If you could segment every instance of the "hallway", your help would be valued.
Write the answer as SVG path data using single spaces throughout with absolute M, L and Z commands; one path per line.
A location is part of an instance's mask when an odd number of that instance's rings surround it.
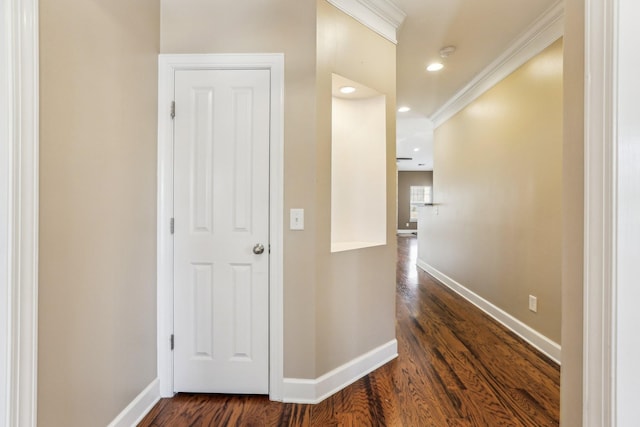
M 469 303 L 416 268 L 417 242 L 415 236 L 398 237 L 397 277 L 397 320 L 398 358 L 317 405 L 284 404 L 270 401 L 266 396 L 242 396 L 178 394 L 172 399 L 162 399 L 138 426 L 335 426 L 532 426 L 554 426 L 559 424 L 559 367 Z

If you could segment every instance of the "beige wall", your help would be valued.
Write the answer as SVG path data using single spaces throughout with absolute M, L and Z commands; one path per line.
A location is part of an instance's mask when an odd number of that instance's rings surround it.
M 396 215 L 394 202 L 396 193 L 395 152 L 395 106 L 396 46 L 360 24 L 323 0 L 317 0 L 317 134 L 316 163 L 317 237 L 315 257 L 317 268 L 316 296 L 317 300 L 316 323 L 317 344 L 316 377 L 395 338 L 395 258 L 396 254 L 395 231 Z M 331 104 L 332 72 L 370 87 L 386 96 L 387 136 L 387 245 L 330 254 L 331 182 Z
M 584 0 L 565 0 L 564 68 L 565 72 L 564 85 L 563 187 L 563 224 L 562 239 L 563 243 L 562 270 L 562 356 L 563 364 L 561 374 L 561 426 L 566 427 L 582 427 L 582 372 L 583 360 L 582 356 L 583 342 L 583 293 L 584 173 L 584 77 Z
M 398 188 L 397 201 L 398 207 L 397 212 L 397 230 L 413 230 L 417 229 L 417 222 L 410 222 L 410 186 L 432 186 L 433 180 L 433 171 L 398 171 Z
M 156 294 L 155 290 L 156 212 L 157 55 L 159 48 L 159 4 L 152 0 L 129 1 L 125 0 L 40 0 L 40 199 L 38 425 L 61 427 L 107 425 L 156 377 Z
M 285 176 L 284 201 L 286 226 L 284 234 L 284 264 L 285 377 L 315 378 L 315 251 L 316 221 L 314 188 L 316 163 L 314 158 L 316 142 L 315 97 L 315 61 L 316 5 L 313 1 L 259 0 L 247 0 L 226 3 L 197 0 L 162 0 L 161 53 L 257 53 L 264 52 L 285 54 L 285 94 L 284 107 L 285 127 L 284 172 Z M 288 231 L 288 212 L 290 208 L 305 208 L 305 231 Z
M 437 188 L 434 202 L 438 204 L 439 216 L 431 208 L 424 226 L 424 236 L 429 243 L 419 255 L 421 259 L 552 340 L 560 343 L 561 315 L 562 207 L 561 203 L 562 173 L 562 41 L 557 41 L 438 128 L 435 132 L 434 155 L 434 184 Z M 528 294 L 538 296 L 538 313 L 528 311 Z

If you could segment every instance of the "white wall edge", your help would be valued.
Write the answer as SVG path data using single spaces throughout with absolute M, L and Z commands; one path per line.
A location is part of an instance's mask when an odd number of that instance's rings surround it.
M 397 45 L 397 32 L 406 18 L 406 14 L 392 2 L 388 0 L 326 0 L 331 4 L 367 27 L 393 43 Z
M 278 53 L 243 54 L 159 54 L 158 99 L 158 144 L 157 237 L 158 246 L 157 261 L 157 304 L 158 308 L 157 323 L 158 374 L 160 395 L 164 397 L 173 397 L 173 355 L 169 345 L 170 337 L 173 333 L 173 240 L 168 223 L 173 215 L 173 124 L 169 114 L 174 91 L 174 74 L 177 69 L 269 69 L 271 73 L 270 167 L 270 243 L 271 247 L 269 271 L 269 396 L 271 400 L 282 400 L 284 355 L 283 272 L 284 168 L 284 54 Z
M 307 379 L 285 378 L 283 390 L 284 391 L 283 402 L 292 403 L 317 404 L 394 359 L 398 357 L 397 346 L 397 340 L 394 339 L 348 362 L 316 379 Z
M 479 73 L 466 85 L 429 117 L 436 129 L 487 91 L 497 84 L 558 39 L 564 34 L 564 2 L 559 0 L 536 20 L 527 30 L 514 41 L 506 51 Z
M 477 307 L 540 351 L 557 363 L 561 364 L 561 346 L 538 332 L 529 326 L 467 288 L 450 277 L 431 266 L 422 260 L 418 259 L 417 266 L 428 273 L 442 283 Z
M 112 422 L 108 424 L 108 427 L 127 427 L 136 426 L 151 410 L 160 399 L 159 380 L 156 378 L 139 394 L 130 402 L 127 406 Z
M 38 0 L 7 0 L 2 3 L 2 22 L 0 26 L 1 54 L 0 61 L 3 95 L 0 103 L 2 134 L 0 151 L 6 156 L 0 182 L 6 191 L 0 201 L 0 213 L 6 216 L 6 239 L 2 239 L 0 251 L 6 264 L 0 284 L 6 291 L 0 300 L 4 306 L 2 311 L 0 339 L 2 388 L 0 392 L 0 423 L 10 426 L 31 427 L 37 425 L 37 343 L 38 309 L 38 231 L 39 187 L 39 89 Z

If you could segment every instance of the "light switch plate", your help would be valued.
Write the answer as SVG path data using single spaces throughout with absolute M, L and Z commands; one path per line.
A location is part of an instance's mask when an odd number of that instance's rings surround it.
M 297 208 L 293 209 L 290 209 L 290 230 L 304 230 L 304 209 Z

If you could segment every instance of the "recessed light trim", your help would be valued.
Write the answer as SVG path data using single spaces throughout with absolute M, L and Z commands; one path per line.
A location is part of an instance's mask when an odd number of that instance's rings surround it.
M 433 72 L 438 71 L 444 68 L 444 66 L 443 64 L 438 62 L 436 62 L 429 64 L 426 69 L 428 70 L 427 71 Z
M 446 46 L 440 49 L 439 53 L 442 58 L 446 58 L 453 54 L 456 50 L 457 49 L 456 46 L 450 45 L 451 46 Z
M 413 151 L 415 152 L 419 152 L 420 150 L 420 148 L 414 148 Z
M 407 112 L 411 110 L 411 108 L 407 106 L 403 106 L 399 107 L 397 111 L 401 113 Z
M 340 88 L 340 92 L 344 94 L 350 94 L 355 92 L 356 90 L 356 88 L 351 86 L 344 86 Z

